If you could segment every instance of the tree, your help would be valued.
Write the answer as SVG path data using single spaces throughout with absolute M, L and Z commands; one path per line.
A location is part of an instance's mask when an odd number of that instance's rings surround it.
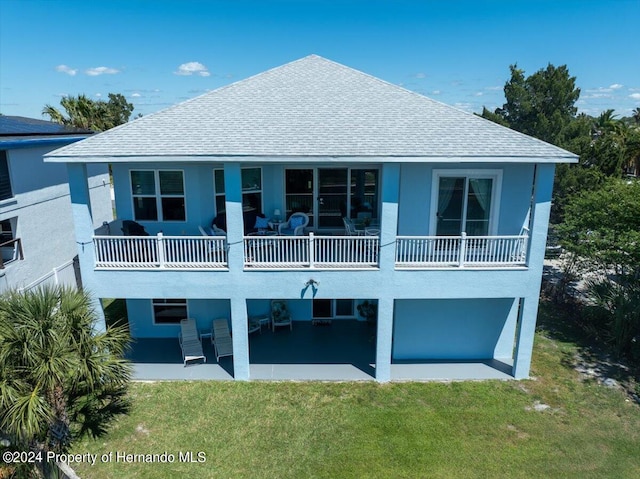
M 636 123 L 640 124 L 640 107 L 633 109 L 633 118 Z
M 506 101 L 501 108 L 496 109 L 493 114 L 504 121 L 510 128 L 560 146 L 566 141 L 565 134 L 565 129 L 574 118 L 577 112 L 575 104 L 580 94 L 580 89 L 575 87 L 576 78 L 570 76 L 566 64 L 558 67 L 549 64 L 546 69 L 542 69 L 527 78 L 523 70 L 514 65 L 510 66 L 511 78 L 505 85 L 504 90 Z M 484 109 L 482 116 L 495 121 L 490 112 Z
M 56 108 L 50 105 L 45 106 L 42 113 L 44 115 L 48 115 L 51 120 L 57 123 L 84 129 L 95 131 L 104 131 L 124 123 L 128 121 L 134 108 L 133 104 L 127 102 L 126 98 L 120 94 L 109 93 L 109 98 L 108 102 L 100 100 L 96 101 L 90 99 L 84 95 L 72 96 L 63 98 L 60 103 L 66 112 L 66 116 Z
M 0 430 L 11 438 L 12 446 L 26 450 L 66 452 L 74 440 L 85 435 L 99 436 L 104 433 L 109 422 L 116 416 L 128 412 L 129 404 L 125 396 L 131 373 L 130 363 L 122 358 L 129 341 L 128 333 L 124 327 L 110 327 L 104 332 L 95 332 L 93 328 L 96 318 L 87 292 L 58 287 L 46 287 L 24 293 L 10 292 L 0 298 L 0 421 Z
M 640 274 L 640 182 L 634 180 L 610 179 L 606 181 L 602 187 L 594 190 L 584 189 L 569 200 L 565 209 L 564 223 L 558 227 L 561 242 L 568 251 L 575 254 L 587 262 L 590 270 L 605 275 L 614 272 L 618 281 L 627 278 L 637 279 Z

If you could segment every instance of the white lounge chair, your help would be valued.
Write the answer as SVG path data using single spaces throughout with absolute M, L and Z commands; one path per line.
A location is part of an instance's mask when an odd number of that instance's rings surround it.
M 206 362 L 206 358 L 203 352 L 202 344 L 197 329 L 195 320 L 189 318 L 181 320 L 180 325 L 181 329 L 179 337 L 180 346 L 182 351 L 184 366 L 186 366 L 188 361 L 192 361 L 202 359 Z
M 214 319 L 212 323 L 212 333 L 211 340 L 214 347 L 217 361 L 219 362 L 220 357 L 231 356 L 233 355 L 233 345 L 232 340 L 228 326 L 228 322 L 226 318 L 221 318 L 217 319 Z

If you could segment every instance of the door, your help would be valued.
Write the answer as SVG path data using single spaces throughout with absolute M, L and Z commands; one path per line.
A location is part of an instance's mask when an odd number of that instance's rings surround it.
M 437 221 L 436 236 L 458 236 L 463 232 L 470 236 L 489 236 L 492 205 L 492 198 L 494 190 L 494 179 L 463 176 L 458 177 L 450 176 L 440 176 L 438 186 L 437 213 Z
M 345 214 L 347 204 L 348 168 L 328 168 L 318 170 L 318 186 L 317 201 L 318 223 L 318 228 L 340 228 L 344 226 L 342 218 Z
M 315 227 L 314 202 L 314 169 L 285 169 L 285 201 L 286 217 L 295 212 L 301 212 L 306 213 L 309 217 L 309 227 Z

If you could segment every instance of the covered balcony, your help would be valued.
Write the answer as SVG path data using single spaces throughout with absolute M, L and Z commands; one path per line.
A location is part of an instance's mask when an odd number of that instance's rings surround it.
M 96 230 L 93 240 L 96 269 L 141 269 L 228 270 L 228 252 L 231 247 L 243 247 L 243 265 L 245 270 L 297 270 L 376 269 L 380 268 L 380 247 L 395 247 L 395 269 L 460 268 L 510 268 L 526 266 L 529 235 L 525 229 L 521 235 L 489 236 L 468 236 L 464 233 L 459 236 L 396 236 L 395 244 L 381 245 L 379 236 L 346 236 L 316 235 L 312 232 L 302 236 L 253 235 L 243 236 L 241 245 L 229 245 L 226 236 L 166 236 L 162 233 L 152 236 L 135 236 L 111 235 L 121 230 L 121 221 L 117 220 Z

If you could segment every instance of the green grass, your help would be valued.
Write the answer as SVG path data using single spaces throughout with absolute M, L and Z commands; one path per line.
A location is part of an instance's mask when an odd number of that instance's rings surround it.
M 331 478 L 510 477 L 640 478 L 640 408 L 622 392 L 581 380 L 569 364 L 578 346 L 565 340 L 554 340 L 539 332 L 536 342 L 531 380 L 452 383 L 282 383 L 187 382 L 135 383 L 131 389 L 134 406 L 130 415 L 117 421 L 107 437 L 77 443 L 73 452 L 157 454 L 167 451 L 177 456 L 174 464 L 141 464 L 105 463 L 75 467 L 81 477 L 102 478 L 122 477 L 151 478 L 181 477 L 216 478 Z M 206 452 L 205 463 L 179 463 L 179 451 Z M 551 407 L 539 412 L 532 409 L 537 401 Z M 548 307 L 542 313 L 553 313 Z

